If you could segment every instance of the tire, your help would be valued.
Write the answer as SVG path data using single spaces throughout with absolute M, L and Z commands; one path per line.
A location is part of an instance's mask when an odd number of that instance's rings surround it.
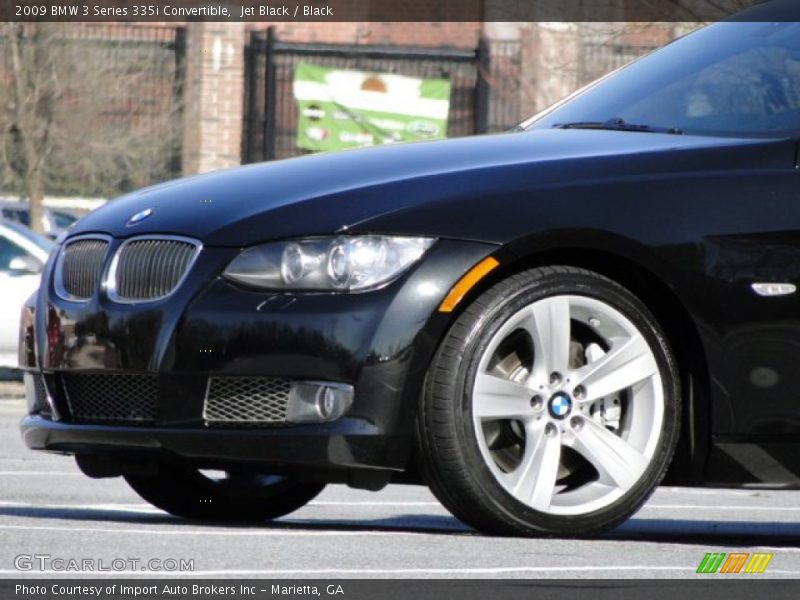
M 247 473 L 229 473 L 224 478 L 214 479 L 195 469 L 186 469 L 162 464 L 157 475 L 139 476 L 125 476 L 127 483 L 147 502 L 173 515 L 193 520 L 217 522 L 260 522 L 277 518 L 290 513 L 307 504 L 325 488 L 324 484 L 297 482 L 287 478 Z
M 520 272 L 494 285 L 464 309 L 445 336 L 428 371 L 417 420 L 417 448 L 422 473 L 434 494 L 456 517 L 482 532 L 499 535 L 590 536 L 622 523 L 644 503 L 662 479 L 673 456 L 679 434 L 681 405 L 678 370 L 669 345 L 655 318 L 635 296 L 616 283 L 596 273 L 571 267 L 545 267 Z

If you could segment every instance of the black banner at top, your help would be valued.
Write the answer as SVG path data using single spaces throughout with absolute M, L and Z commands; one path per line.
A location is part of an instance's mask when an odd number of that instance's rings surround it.
M 0 4 L 0 21 L 122 21 L 181 22 L 201 20 L 226 22 L 247 21 L 277 22 L 298 21 L 334 22 L 353 21 L 400 22 L 424 21 L 429 22 L 533 22 L 537 21 L 588 22 L 592 21 L 631 22 L 678 21 L 689 22 L 706 22 L 726 19 L 775 21 L 786 20 L 800 20 L 800 0 L 779 0 L 765 3 L 761 0 L 427 0 L 149 0 L 3 0 Z

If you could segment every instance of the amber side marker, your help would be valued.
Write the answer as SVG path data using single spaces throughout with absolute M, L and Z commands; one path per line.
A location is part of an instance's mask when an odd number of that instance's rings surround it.
M 488 257 L 475 265 L 454 285 L 439 307 L 439 312 L 448 313 L 453 311 L 456 306 L 471 289 L 482 279 L 500 264 L 495 258 Z

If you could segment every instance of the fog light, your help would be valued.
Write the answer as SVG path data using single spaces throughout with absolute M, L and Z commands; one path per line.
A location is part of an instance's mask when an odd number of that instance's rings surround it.
M 344 415 L 352 404 L 354 394 L 352 386 L 344 384 L 325 382 L 293 382 L 291 388 L 288 401 L 286 418 L 288 422 L 296 423 L 325 422 L 333 421 Z

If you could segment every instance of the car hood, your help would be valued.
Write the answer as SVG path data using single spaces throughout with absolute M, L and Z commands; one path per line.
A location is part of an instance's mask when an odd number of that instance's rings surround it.
M 703 170 L 788 166 L 787 142 L 592 130 L 553 130 L 502 134 L 389 146 L 318 155 L 259 164 L 175 180 L 127 194 L 84 217 L 70 232 L 70 236 L 99 231 L 121 238 L 150 233 L 190 236 L 209 246 L 243 246 L 274 239 L 330 234 L 346 231 L 385 233 L 418 233 L 405 230 L 392 231 L 390 214 L 444 201 L 449 207 L 463 200 L 523 194 L 532 201 L 553 202 L 553 188 L 613 178 Z M 148 210 L 149 216 L 134 224 L 128 223 L 133 215 Z M 436 223 L 426 223 L 420 229 L 435 233 Z M 474 231 L 467 238 L 481 238 Z

